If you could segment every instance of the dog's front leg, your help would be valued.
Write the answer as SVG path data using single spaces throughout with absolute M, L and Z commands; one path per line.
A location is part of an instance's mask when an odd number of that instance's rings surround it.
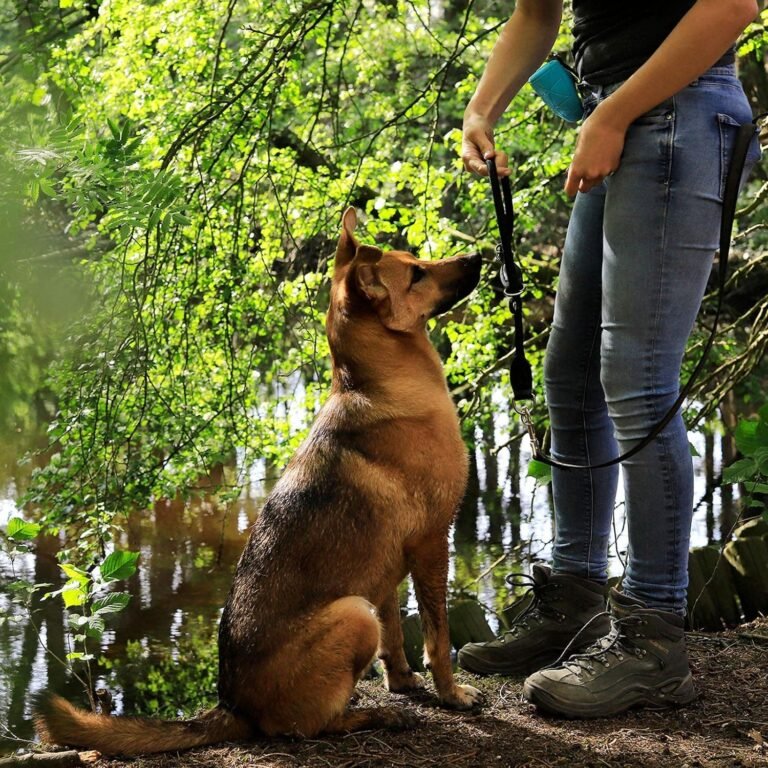
M 424 678 L 410 668 L 405 656 L 403 646 L 403 635 L 400 614 L 398 594 L 395 588 L 379 607 L 379 616 L 382 628 L 378 657 L 383 662 L 385 674 L 385 684 L 388 690 L 394 692 L 401 692 L 424 688 L 425 684 Z
M 447 530 L 443 535 L 434 536 L 419 543 L 410 554 L 409 560 L 424 633 L 425 647 L 425 660 L 432 673 L 440 701 L 443 706 L 459 709 L 468 709 L 480 701 L 482 694 L 478 689 L 468 685 L 457 685 L 454 680 L 451 660 L 446 603 L 448 562 L 448 551 Z

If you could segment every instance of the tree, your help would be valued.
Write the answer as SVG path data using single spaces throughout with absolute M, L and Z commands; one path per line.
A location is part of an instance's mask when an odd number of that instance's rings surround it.
M 235 494 L 246 470 L 257 459 L 280 465 L 295 448 L 328 383 L 327 348 L 322 328 L 328 268 L 341 211 L 351 203 L 367 212 L 367 239 L 438 258 L 475 247 L 491 256 L 495 235 L 488 189 L 462 172 L 457 154 L 460 116 L 509 7 L 493 2 L 290 0 L 284 3 L 225 0 L 196 4 L 175 0 L 157 3 L 114 0 L 99 7 L 81 0 L 11 6 L 15 14 L 3 30 L 4 156 L 25 188 L 27 224 L 63 230 L 91 299 L 50 368 L 49 388 L 58 410 L 49 434 L 56 453 L 37 477 L 28 500 L 40 506 L 49 525 L 66 525 L 90 535 L 78 539 L 81 546 L 103 548 L 117 513 L 195 488 L 198 476 L 220 462 L 236 460 L 226 482 Z M 546 333 L 568 205 L 559 189 L 577 136 L 524 89 L 505 117 L 498 134 L 514 163 L 518 248 L 528 268 L 533 362 L 540 356 Z M 508 342 L 509 318 L 490 265 L 482 289 L 433 329 L 469 431 L 492 411 L 491 389 L 508 394 L 498 355 Z M 765 348 L 766 305 L 763 299 L 735 317 L 719 344 L 719 358 L 699 392 L 721 393 L 754 370 Z M 754 249 L 731 283 L 738 289 L 763 274 L 763 213 L 747 205 L 741 225 Z M 761 94 L 766 34 L 761 22 L 748 30 L 742 47 L 753 94 Z M 563 32 L 556 46 L 565 51 L 569 40 Z

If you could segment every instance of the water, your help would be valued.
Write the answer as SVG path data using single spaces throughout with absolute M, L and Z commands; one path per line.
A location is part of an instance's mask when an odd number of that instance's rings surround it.
M 223 506 L 204 494 L 191 502 L 163 501 L 130 516 L 118 546 L 141 553 L 140 568 L 126 586 L 133 597 L 127 609 L 110 621 L 100 647 L 97 683 L 112 693 L 114 711 L 156 713 L 171 716 L 209 705 L 214 700 L 216 667 L 215 640 L 218 617 L 237 558 L 265 494 L 264 467 L 255 467 L 238 501 Z M 549 558 L 553 535 L 550 492 L 524 476 L 530 454 L 526 438 L 515 442 L 495 455 L 489 446 L 502 441 L 509 427 L 500 416 L 497 424 L 476 436 L 477 446 L 472 452 L 469 490 L 451 534 L 450 595 L 472 594 L 488 609 L 491 625 L 498 626 L 495 615 L 509 602 L 503 576 L 510 571 L 528 570 L 532 561 Z M 6 585 L 13 576 L 60 586 L 64 583 L 56 560 L 60 540 L 50 537 L 40 540 L 36 553 L 0 562 L 0 635 L 0 754 L 23 746 L 32 736 L 30 695 L 46 686 L 84 705 L 83 686 L 68 674 L 60 660 L 67 654 L 66 615 L 59 599 L 34 602 L 34 622 L 14 613 Z M 690 437 L 701 457 L 695 458 L 696 500 L 692 546 L 719 542 L 731 527 L 733 512 L 728 490 L 714 485 L 728 446 L 720 438 L 696 433 Z M 21 514 L 15 502 L 26 485 L 31 467 L 16 465 L 17 452 L 9 446 L 0 459 L 0 527 L 12 516 Z M 626 542 L 621 498 L 615 515 L 615 539 L 610 552 L 610 574 L 620 575 Z M 401 597 L 404 610 L 413 611 L 416 607 L 412 589 L 406 584 Z

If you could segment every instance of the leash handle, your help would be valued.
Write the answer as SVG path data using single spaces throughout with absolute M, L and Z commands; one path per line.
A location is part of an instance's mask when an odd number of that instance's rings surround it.
M 514 212 L 510 182 L 508 177 L 499 178 L 494 158 L 487 158 L 486 163 L 488 170 L 500 239 L 500 245 L 497 250 L 503 268 L 500 275 L 506 296 L 510 297 L 519 296 L 524 288 L 522 268 L 515 262 L 512 236 L 514 229 Z
M 742 176 L 750 144 L 758 129 L 757 122 L 759 117 L 738 127 L 724 189 L 719 240 L 718 296 L 712 327 L 699 361 L 671 407 L 646 436 L 630 449 L 616 458 L 601 463 L 581 465 L 558 461 L 544 454 L 536 437 L 532 417 L 528 408 L 513 403 L 514 409 L 520 416 L 530 436 L 533 458 L 549 466 L 561 469 L 602 469 L 618 464 L 635 455 L 653 441 L 676 415 L 705 364 L 715 339 L 722 308 L 728 272 L 728 263 L 733 225 Z M 522 271 L 514 261 L 512 247 L 514 217 L 509 179 L 505 176 L 500 182 L 493 158 L 486 160 L 501 240 L 499 249 L 502 262 L 502 281 L 508 294 L 515 321 L 515 352 L 511 361 L 510 376 L 515 401 L 522 399 L 533 400 L 531 369 L 524 352 L 523 343 L 524 336 L 522 306 L 520 295 L 523 286 Z M 508 293 L 504 270 L 516 276 L 515 270 L 519 270 L 518 282 L 521 289 L 516 293 Z M 507 263 L 511 264 L 512 271 L 507 270 Z
M 510 182 L 508 177 L 499 178 L 494 158 L 487 158 L 486 163 L 488 169 L 500 238 L 497 254 L 501 262 L 500 277 L 505 295 L 510 299 L 510 306 L 514 319 L 514 352 L 510 365 L 510 380 L 515 400 L 533 400 L 533 378 L 531 366 L 525 353 L 524 342 L 525 337 L 521 296 L 524 286 L 522 269 L 515 260 L 513 246 L 514 212 Z

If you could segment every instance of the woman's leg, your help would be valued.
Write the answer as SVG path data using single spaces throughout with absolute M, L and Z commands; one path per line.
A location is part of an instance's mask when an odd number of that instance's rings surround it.
M 552 435 L 552 454 L 557 460 L 582 465 L 608 460 L 617 455 L 617 448 L 600 381 L 600 355 L 603 247 L 603 220 L 606 188 L 601 186 L 588 193 L 577 195 L 568 229 L 561 266 L 551 336 L 547 347 L 544 372 Z M 598 470 L 552 470 L 556 528 L 553 561 L 553 572 L 601 581 L 607 578 L 607 553 L 619 471 L 617 466 Z
M 619 172 L 608 180 L 604 219 L 603 304 L 602 310 L 601 379 L 621 452 L 627 450 L 649 433 L 677 398 L 682 357 L 712 268 L 712 260 L 718 241 L 724 176 L 735 130 L 731 123 L 752 119 L 745 97 L 731 70 L 714 70 L 630 127 Z M 628 566 L 623 585 L 624 593 L 656 608 L 684 614 L 686 606 L 687 569 L 693 490 L 693 475 L 688 437 L 679 413 L 650 445 L 622 464 L 629 538 Z
M 711 270 L 721 215 L 723 183 L 735 133 L 734 125 L 750 119 L 749 107 L 731 68 L 715 69 L 629 127 L 619 171 L 605 183 L 602 322 L 600 377 L 621 452 L 629 449 L 648 434 L 677 398 L 681 360 Z M 628 565 L 621 592 L 613 590 L 609 598 L 612 632 L 582 654 L 576 653 L 557 667 L 543 669 L 530 676 L 523 686 L 524 697 L 544 709 L 571 717 L 611 716 L 637 705 L 665 706 L 688 703 L 696 698 L 685 647 L 684 624 L 689 534 L 692 511 L 692 470 L 686 430 L 679 414 L 648 446 L 623 464 L 629 543 Z

